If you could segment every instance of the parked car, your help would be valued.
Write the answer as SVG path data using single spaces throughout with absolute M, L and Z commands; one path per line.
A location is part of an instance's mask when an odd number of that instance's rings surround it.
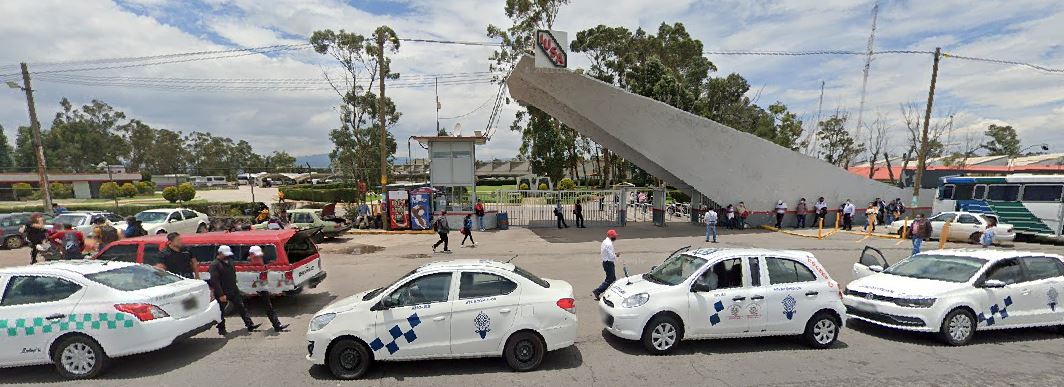
M 868 323 L 897 330 L 935 333 L 945 343 L 955 346 L 969 344 L 976 331 L 1012 328 L 1064 325 L 1064 309 L 1058 304 L 1059 296 L 1064 290 L 1064 256 L 1046 253 L 984 249 L 933 250 L 911 256 L 891 266 L 877 250 L 867 248 L 854 266 L 855 280 L 849 283 L 843 293 L 848 316 Z
M 599 309 L 606 331 L 620 338 L 640 341 L 650 354 L 664 354 L 673 351 L 682 340 L 736 337 L 753 337 L 786 335 L 801 336 L 807 345 L 814 348 L 827 348 L 835 343 L 846 319 L 840 288 L 813 255 L 807 252 L 758 249 L 706 249 L 691 250 L 687 247 L 677 251 L 647 273 L 617 280 L 600 296 Z
M 346 219 L 335 217 L 324 217 L 322 209 L 292 209 L 286 211 L 289 224 L 289 227 L 301 230 L 316 228 L 321 229 L 321 238 L 336 238 L 351 229 L 352 225 Z M 267 229 L 267 222 L 254 225 L 252 229 Z
M 156 209 L 143 211 L 135 215 L 136 219 L 142 222 L 142 226 L 146 230 L 148 234 L 166 234 L 170 232 L 178 232 L 184 234 L 199 233 L 208 232 L 209 218 L 206 214 L 188 209 L 180 208 L 175 209 Z
M 540 278 L 512 264 L 486 260 L 456 260 L 425 265 L 405 275 L 393 284 L 345 298 L 325 307 L 312 318 L 307 334 L 308 346 L 307 360 L 314 364 L 325 365 L 336 378 L 352 380 L 363 375 L 374 361 L 414 360 L 438 358 L 501 357 L 516 371 L 528 371 L 539 367 L 547 352 L 574 345 L 578 324 L 572 287 L 568 282 Z
M 20 366 L 52 363 L 63 378 L 88 379 L 99 375 L 114 358 L 157 350 L 210 328 L 220 320 L 219 308 L 206 282 L 187 279 L 146 266 L 127 263 L 78 260 L 41 263 L 35 265 L 0 269 L 0 322 L 5 325 L 0 353 L 0 367 Z
M 0 238 L 2 238 L 2 248 L 15 249 L 22 247 L 26 242 L 20 232 L 22 226 L 28 223 L 29 219 L 35 213 L 29 212 L 0 214 Z M 52 218 L 46 214 L 42 214 L 45 218 L 46 228 L 50 228 L 49 226 Z
M 293 295 L 301 292 L 306 288 L 314 288 L 326 278 L 319 253 L 310 239 L 313 230 L 301 231 L 286 229 L 287 230 L 220 232 L 213 232 L 187 235 L 182 238 L 190 253 L 200 264 L 197 269 L 202 279 L 208 279 L 209 264 L 214 260 L 218 247 L 222 245 L 229 245 L 235 254 L 230 259 L 237 271 L 238 286 L 242 293 L 253 295 L 264 290 L 276 295 Z M 149 235 L 143 237 L 124 239 L 108 245 L 106 249 L 96 255 L 94 259 L 142 263 L 152 265 L 158 264 L 166 240 L 165 235 L 159 234 Z M 251 262 L 248 253 L 249 247 L 259 245 L 264 251 L 263 263 Z
M 978 243 L 988 223 L 988 219 L 992 218 L 997 219 L 995 215 L 965 212 L 942 212 L 928 219 L 932 225 L 932 239 L 940 239 L 942 231 L 946 222 L 950 222 L 950 226 L 948 240 L 963 241 L 968 241 L 972 243 Z M 999 223 L 994 228 L 994 243 L 998 244 L 1012 242 L 1016 236 L 1013 225 L 1005 223 Z M 911 225 L 911 221 L 898 220 L 885 226 L 888 233 L 901 234 L 903 229 Z
M 93 222 L 100 218 L 104 218 L 111 222 L 113 226 L 121 232 L 125 229 L 126 225 L 124 218 L 111 212 L 91 211 L 78 211 L 76 212 L 66 212 L 56 216 L 51 222 L 53 224 L 69 224 L 76 230 L 81 232 L 87 238 L 93 237 Z

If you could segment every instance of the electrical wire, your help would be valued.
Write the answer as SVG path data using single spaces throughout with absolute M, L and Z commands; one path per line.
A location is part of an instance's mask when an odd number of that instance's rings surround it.
M 69 74 L 46 74 L 39 77 L 43 78 L 69 80 L 102 82 L 111 81 L 158 83 L 203 83 L 207 84 L 230 83 L 238 83 L 301 84 L 328 84 L 327 79 L 321 78 L 191 78 L 169 77 L 137 77 L 115 76 L 93 76 Z M 478 78 L 490 75 L 497 74 L 489 71 L 467 72 L 432 74 L 418 74 L 403 76 L 396 80 L 390 82 L 415 81 L 422 81 L 442 79 Z
M 451 117 L 440 117 L 440 120 L 449 120 L 462 118 L 470 115 L 482 109 L 492 102 L 496 100 L 496 96 L 493 95 L 486 100 L 480 105 L 472 110 L 466 113 Z
M 1018 61 L 998 59 L 974 57 L 958 55 L 947 53 L 943 53 L 942 58 L 951 58 L 964 60 L 985 62 L 1001 64 L 1022 66 L 1041 71 L 1053 73 L 1064 73 L 1064 68 L 1052 68 L 1040 65 Z
M 428 43 L 445 44 L 462 45 L 471 46 L 499 46 L 503 43 L 489 42 L 482 42 L 462 41 L 440 40 L 429 39 L 409 38 L 400 38 L 399 41 L 412 42 Z
M 713 50 L 711 51 L 703 51 L 703 55 L 743 55 L 766 56 L 801 56 L 824 55 L 868 55 L 869 51 L 835 50 L 797 51 L 767 51 L 745 50 Z M 890 54 L 934 54 L 934 51 L 910 50 L 882 50 L 880 51 L 873 51 L 871 55 Z

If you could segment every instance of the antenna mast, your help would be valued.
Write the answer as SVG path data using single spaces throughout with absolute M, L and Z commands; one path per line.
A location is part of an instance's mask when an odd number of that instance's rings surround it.
M 873 19 L 871 33 L 868 40 L 866 60 L 863 71 L 863 77 L 861 89 L 861 95 L 854 137 L 856 139 L 860 138 L 863 122 L 863 111 L 865 103 L 868 78 L 870 70 L 870 66 L 874 52 L 874 43 L 879 7 L 878 1 L 873 8 L 872 13 Z

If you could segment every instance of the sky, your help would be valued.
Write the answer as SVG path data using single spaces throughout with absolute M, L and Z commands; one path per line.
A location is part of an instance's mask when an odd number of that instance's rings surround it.
M 486 25 L 508 26 L 503 0 L 114 0 L 7 0 L 0 2 L 0 80 L 20 62 L 29 62 L 32 70 L 49 68 L 46 63 L 304 43 L 313 31 L 327 28 L 368 34 L 379 25 L 391 26 L 400 38 L 435 39 L 487 42 Z M 64 96 L 81 106 L 96 98 L 152 126 L 185 132 L 202 131 L 250 142 L 259 153 L 283 150 L 295 155 L 326 154 L 332 147 L 327 132 L 338 125 L 337 96 L 329 90 L 162 90 L 120 85 L 90 86 L 62 83 L 43 75 L 34 81 L 39 118 L 48 127 Z M 574 33 L 601 24 L 656 31 L 658 24 L 680 22 L 709 50 L 865 50 L 871 30 L 873 1 L 825 0 L 814 1 L 576 0 L 561 9 L 554 29 Z M 1064 69 L 1064 3 L 1052 1 L 881 1 L 875 43 L 876 50 L 934 50 L 935 46 L 950 54 L 1015 60 Z M 982 132 L 990 123 L 1014 125 L 1025 145 L 1047 143 L 1051 151 L 1064 153 L 1064 75 L 1010 65 L 967 61 L 946 57 L 941 62 L 934 111 L 936 119 L 953 115 L 954 129 L 946 140 L 953 149 L 981 140 Z M 817 119 L 821 81 L 824 85 L 822 116 L 840 109 L 858 115 L 864 56 L 806 56 L 800 57 L 707 55 L 718 68 L 715 77 L 739 72 L 753 85 L 750 94 L 762 107 L 779 100 L 801 116 L 810 130 Z M 338 70 L 334 62 L 307 49 L 171 64 L 69 73 L 78 76 L 268 79 L 319 79 Z M 879 55 L 871 63 L 863 115 L 866 124 L 878 118 L 888 124 L 889 148 L 903 148 L 907 131 L 901 123 L 900 104 L 926 102 L 932 62 L 930 55 Z M 410 82 L 435 74 L 486 72 L 493 47 L 404 42 L 392 61 L 394 69 Z M 449 130 L 460 124 L 465 134 L 486 128 L 491 106 L 476 110 L 494 97 L 498 86 L 486 83 L 439 86 L 442 118 L 441 125 Z M 396 157 L 406 157 L 408 136 L 435 134 L 436 118 L 433 87 L 407 87 L 388 90 L 403 115 L 393 132 L 400 144 Z M 521 135 L 508 130 L 518 105 L 506 105 L 490 142 L 478 149 L 478 159 L 509 158 L 517 154 Z M 16 127 L 28 124 L 24 96 L 14 89 L 0 88 L 0 122 L 13 142 Z M 573 67 L 586 67 L 589 61 L 580 54 L 570 54 Z M 414 144 L 413 157 L 425 155 Z

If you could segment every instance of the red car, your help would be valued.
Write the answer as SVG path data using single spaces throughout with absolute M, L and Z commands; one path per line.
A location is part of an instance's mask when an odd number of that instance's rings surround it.
M 314 288 L 325 279 L 326 273 L 322 266 L 320 255 L 310 238 L 318 229 L 302 230 L 285 229 L 281 230 L 261 230 L 230 232 L 217 232 L 183 235 L 182 239 L 187 249 L 199 263 L 198 270 L 201 279 L 209 279 L 208 269 L 216 254 L 218 246 L 229 245 L 235 254 L 231 259 L 237 271 L 238 285 L 243 294 L 253 295 L 265 290 L 274 295 L 291 295 L 300 293 L 306 288 Z M 111 243 L 106 249 L 96 255 L 95 259 L 142 263 L 152 265 L 157 264 L 167 237 L 161 234 L 125 239 Z M 263 264 L 253 263 L 248 260 L 248 249 L 256 244 L 264 251 Z

